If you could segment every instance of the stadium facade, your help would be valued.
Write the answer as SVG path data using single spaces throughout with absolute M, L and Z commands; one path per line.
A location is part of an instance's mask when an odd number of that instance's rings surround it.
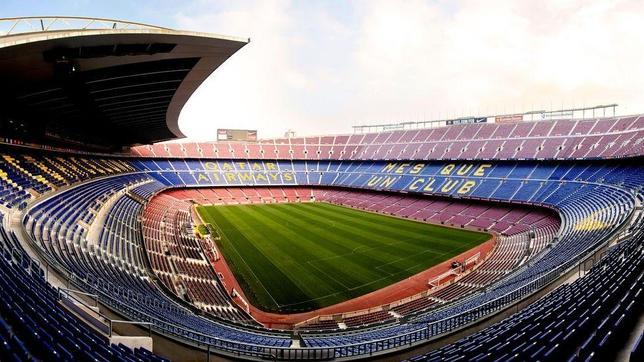
M 299 360 L 308 359 L 344 360 L 393 356 L 415 360 L 602 360 L 615 358 L 618 350 L 630 349 L 634 359 L 641 355 L 641 343 L 631 341 L 635 324 L 642 317 L 643 273 L 642 230 L 644 115 L 525 121 L 509 117 L 493 123 L 453 121 L 431 127 L 344 135 L 204 143 L 186 142 L 151 144 L 181 136 L 177 123 L 179 112 L 195 88 L 249 40 L 176 30 L 113 20 L 57 17 L 4 19 L 5 35 L 0 38 L 0 128 L 3 138 L 0 165 L 0 298 L 1 360 L 204 360 L 206 355 L 247 359 Z M 382 292 L 386 287 L 344 302 L 299 313 L 272 313 L 253 304 L 253 287 L 241 276 L 221 242 L 223 230 L 200 220 L 194 205 L 311 204 L 322 203 L 445 227 L 487 233 L 493 238 L 408 279 L 404 293 Z M 308 210 L 343 224 L 343 219 L 330 211 Z

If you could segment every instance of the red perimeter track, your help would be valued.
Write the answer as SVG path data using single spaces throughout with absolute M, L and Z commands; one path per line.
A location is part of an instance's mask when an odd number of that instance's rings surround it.
M 383 288 L 349 300 L 308 312 L 289 314 L 282 314 L 266 312 L 252 305 L 237 281 L 232 271 L 226 262 L 222 252 L 218 261 L 211 261 L 215 270 L 223 275 L 223 284 L 230 295 L 233 288 L 249 303 L 249 312 L 258 322 L 269 328 L 290 329 L 297 323 L 322 315 L 328 315 L 345 313 L 368 309 L 391 303 L 417 294 L 428 290 L 427 284 L 429 280 L 450 270 L 452 261 L 457 260 L 462 261 L 480 252 L 479 265 L 486 260 L 496 244 L 496 238 L 493 234 L 489 240 L 478 246 L 449 259 L 426 270 Z M 247 307 L 237 298 L 232 298 L 243 310 Z M 194 209 L 193 216 L 197 220 L 201 220 Z

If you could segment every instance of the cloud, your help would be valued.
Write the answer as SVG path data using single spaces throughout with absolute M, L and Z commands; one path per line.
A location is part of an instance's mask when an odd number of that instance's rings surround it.
M 181 114 L 180 127 L 190 138 L 213 138 L 216 128 L 258 128 L 262 137 L 279 136 L 289 128 L 303 134 L 350 132 L 350 125 L 441 118 L 475 114 L 490 114 L 618 102 L 622 113 L 634 113 L 644 109 L 644 69 L 640 64 L 640 54 L 644 44 L 644 35 L 639 28 L 644 18 L 644 3 L 639 1 L 477 1 L 383 1 L 329 2 L 262 1 L 228 2 L 201 0 L 192 3 L 176 16 L 176 27 L 180 28 L 251 37 L 251 42 L 220 68 L 194 95 Z

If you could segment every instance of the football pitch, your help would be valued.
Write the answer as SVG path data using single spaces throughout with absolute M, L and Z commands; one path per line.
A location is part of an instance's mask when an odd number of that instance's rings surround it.
M 434 266 L 490 239 L 488 234 L 438 226 L 318 202 L 314 203 L 264 204 L 215 206 L 199 206 L 197 210 L 203 220 L 215 227 L 220 237 L 217 243 L 226 261 L 251 303 L 260 309 L 271 312 L 288 313 L 308 311 L 348 300 L 382 288 Z

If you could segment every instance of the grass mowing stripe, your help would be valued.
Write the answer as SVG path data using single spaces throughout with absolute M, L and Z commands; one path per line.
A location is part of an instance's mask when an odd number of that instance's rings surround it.
M 268 290 L 261 282 L 255 273 L 255 269 L 250 267 L 246 259 L 253 260 L 260 255 L 253 255 L 253 252 L 244 251 L 245 258 L 237 249 L 244 246 L 248 249 L 251 244 L 240 232 L 235 226 L 234 216 L 227 211 L 222 209 L 204 209 L 208 215 L 211 222 L 217 227 L 221 239 L 217 242 L 222 252 L 228 256 L 228 262 L 231 267 L 246 276 L 240 282 L 243 289 L 247 283 L 251 285 L 250 291 L 259 290 L 265 291 L 267 293 L 261 293 L 258 298 L 263 299 L 261 304 L 267 304 L 272 303 L 276 309 L 279 307 L 278 303 L 273 299 Z M 223 217 L 225 213 L 228 213 L 227 217 Z
M 393 220 L 399 224 L 395 228 L 381 223 L 375 223 L 370 220 L 370 217 L 383 218 L 383 215 L 369 214 L 358 210 L 359 214 L 355 214 L 355 210 L 349 210 L 354 212 L 343 217 L 333 210 L 326 211 L 321 208 L 307 208 L 310 214 L 318 216 L 335 222 L 353 229 L 357 224 L 363 226 L 355 229 L 363 233 L 365 232 L 370 233 L 372 238 L 375 237 L 382 236 L 383 231 L 389 237 L 397 239 L 405 239 L 422 237 L 422 233 L 418 232 L 410 232 L 399 228 L 400 220 Z M 299 205 L 294 205 L 294 207 L 297 211 Z M 338 208 L 343 210 L 345 208 Z
M 295 308 L 298 306 L 305 306 L 320 303 L 331 303 L 327 299 L 334 301 L 340 301 L 345 299 L 351 295 L 346 293 L 351 286 L 345 286 L 340 279 L 346 282 L 353 276 L 351 274 L 343 275 L 338 275 L 340 270 L 334 270 L 331 273 L 323 269 L 316 268 L 312 265 L 304 264 L 308 269 L 303 271 L 304 275 L 310 275 L 314 274 L 321 275 L 321 280 L 316 283 L 308 281 L 303 287 L 307 289 L 312 288 L 317 294 L 306 300 L 299 301 L 296 297 L 290 305 L 290 308 Z M 337 292 L 331 292 L 321 297 L 317 295 L 321 292 L 320 287 L 332 281 L 341 286 Z M 276 207 L 268 207 L 246 208 L 247 212 L 251 210 L 260 213 L 272 210 L 280 205 L 273 205 Z M 301 241 L 308 231 L 306 229 L 301 229 L 303 235 L 299 235 L 298 237 Z M 262 216 L 252 215 L 259 220 L 265 218 Z M 271 222 L 264 220 L 264 225 L 269 226 Z M 278 227 L 285 224 L 275 221 Z M 290 215 L 286 215 L 287 219 L 292 219 Z M 289 228 L 292 229 L 292 224 Z
M 330 269 L 325 267 L 324 269 L 319 268 L 313 262 L 322 259 L 331 259 L 340 256 L 345 256 L 354 253 L 352 250 L 364 245 L 365 240 L 362 244 L 357 244 L 356 240 L 346 236 L 340 231 L 333 233 L 328 233 L 328 229 L 322 228 L 315 225 L 317 221 L 304 213 L 294 210 L 288 210 L 281 208 L 268 208 L 278 217 L 282 217 L 289 220 L 289 227 L 297 230 L 303 238 L 307 233 L 311 233 L 317 236 L 319 240 L 325 241 L 314 245 L 321 246 L 327 251 L 332 251 L 332 253 L 325 253 L 330 255 L 322 257 L 301 257 L 300 259 L 316 269 L 318 271 L 336 281 L 343 279 L 339 283 L 347 289 L 350 289 L 357 285 L 361 284 L 363 279 L 377 277 L 379 273 L 371 267 L 374 262 L 366 263 L 359 263 L 358 258 L 349 259 L 345 257 L 345 262 L 339 270 L 337 265 L 330 265 Z M 349 245 L 342 245 L 343 242 Z M 333 272 L 331 275 L 329 271 Z
M 304 289 L 315 288 L 318 293 L 320 288 L 329 282 L 329 276 L 322 272 L 322 280 L 313 281 L 311 280 L 303 280 L 307 283 L 300 287 Z M 316 296 L 301 298 L 295 295 L 290 296 L 291 302 L 290 304 L 294 304 L 303 303 L 315 298 Z M 255 211 L 263 209 L 268 209 L 257 205 L 259 206 L 239 209 L 240 212 L 250 212 L 251 209 Z M 247 214 L 245 218 L 248 219 L 253 219 L 259 222 L 262 217 L 256 214 L 255 215 Z M 306 275 L 310 276 L 314 270 L 309 269 L 307 270 L 303 270 L 301 275 Z M 271 284 L 276 281 L 269 279 L 263 283 L 266 284 Z M 347 288 L 340 283 L 340 290 L 346 290 Z M 271 234 L 280 234 L 272 229 Z M 265 227 L 269 228 L 271 227 L 264 222 L 263 223 Z M 292 271 L 291 275 L 295 275 L 296 271 Z M 257 239 L 260 240 L 261 236 L 257 235 Z M 289 248 L 282 248 L 282 250 L 289 250 Z M 344 297 L 340 295 L 338 300 Z M 333 294 L 333 292 L 329 292 L 326 294 Z M 299 239 L 302 239 L 302 236 L 298 236 Z M 280 299 L 280 304 L 284 303 Z M 280 249 L 275 249 L 276 251 L 280 251 Z M 287 240 L 281 238 L 279 240 Z M 334 281 L 338 279 L 330 279 Z M 283 224 L 279 224 L 278 227 Z M 273 225 L 274 228 L 277 225 Z M 301 230 L 305 232 L 307 230 Z M 265 273 L 260 275 L 266 275 Z
M 339 252 L 346 253 L 355 253 L 358 249 L 369 248 L 375 249 L 379 245 L 384 247 L 391 244 L 391 239 L 388 239 L 380 234 L 374 233 L 371 231 L 356 227 L 355 223 L 351 225 L 344 223 L 333 223 L 334 233 L 329 233 L 327 224 L 321 221 L 323 219 L 312 213 L 307 211 L 303 212 L 295 208 L 290 209 L 276 209 L 277 212 L 282 212 L 291 216 L 294 223 L 302 223 L 317 226 L 315 227 L 323 231 L 323 236 L 329 241 L 339 246 Z M 381 241 L 389 241 L 388 245 Z M 319 222 L 319 227 L 315 224 Z M 333 257 L 338 256 L 335 253 Z M 374 242 L 378 244 L 374 246 Z
M 365 229 L 380 233 L 386 232 L 390 235 L 396 235 L 396 238 L 416 238 L 427 231 L 427 223 L 420 229 L 411 229 L 412 223 L 408 221 L 407 228 L 400 229 L 401 219 L 391 217 L 383 215 L 356 210 L 348 209 L 349 213 L 346 213 L 347 208 L 332 205 L 322 204 L 322 207 L 312 210 L 321 216 L 327 217 L 339 222 L 344 223 L 349 225 L 353 225 L 357 223 L 363 225 Z M 328 208 L 330 206 L 333 208 Z
M 444 238 L 452 243 L 459 240 L 452 240 L 461 236 L 467 238 L 470 236 L 474 236 L 479 233 L 468 230 L 450 228 L 423 223 L 413 220 L 403 219 L 391 216 L 367 212 L 363 212 L 358 216 L 375 227 L 386 225 L 395 225 L 397 229 L 400 224 L 400 220 L 404 220 L 408 222 L 406 225 L 408 229 L 412 229 L 416 228 L 427 232 L 428 224 L 430 229 L 432 228 L 434 238 Z M 321 203 L 321 210 L 327 209 L 331 211 L 331 213 L 337 215 L 339 214 L 348 217 L 356 216 L 351 211 L 357 211 L 354 209 L 325 203 Z M 484 234 L 483 234 L 484 238 L 488 237 Z
M 283 223 L 274 221 L 269 217 L 263 214 L 262 208 L 245 208 L 240 210 L 245 213 L 248 218 L 254 220 L 256 226 L 268 231 L 273 238 L 277 237 L 282 248 L 272 248 L 266 252 L 273 252 L 277 259 L 282 261 L 282 265 L 286 268 L 290 268 L 288 276 L 300 276 L 293 281 L 304 291 L 307 296 L 312 293 L 318 293 L 318 288 L 324 288 L 328 281 L 324 278 L 317 278 L 318 280 L 311 278 L 316 275 L 307 268 L 296 268 L 302 264 L 298 262 L 300 258 L 311 253 L 301 242 L 307 236 L 298 234 L 293 230 L 282 228 Z M 292 299 L 298 299 L 307 300 L 312 298 L 309 297 L 305 298 L 289 298 Z M 298 238 L 298 242 L 291 242 L 294 238 Z M 265 236 L 258 236 L 258 238 L 265 238 Z M 334 289 L 339 288 L 336 285 Z
M 365 212 L 364 214 L 377 217 L 383 217 L 382 221 L 384 224 L 387 220 L 390 222 L 398 223 L 402 220 L 407 221 L 410 226 L 416 226 L 424 228 L 424 232 L 430 231 L 435 242 L 435 246 L 445 245 L 449 247 L 445 250 L 451 250 L 452 245 L 461 243 L 468 247 L 470 238 L 482 242 L 490 238 L 487 234 L 463 229 L 450 228 L 442 226 L 424 223 L 413 220 L 404 219 L 378 214 Z M 351 212 L 356 210 L 335 205 L 327 204 L 322 205 L 336 209 L 347 209 Z M 378 228 L 378 222 L 373 226 Z
M 261 219 L 261 215 L 250 215 L 248 208 L 235 209 L 238 218 L 238 222 L 246 226 L 243 231 L 250 239 L 254 240 L 257 251 L 264 255 L 270 255 L 270 268 L 259 274 L 259 278 L 264 285 L 273 286 L 279 289 L 292 289 L 294 293 L 277 293 L 274 297 L 279 304 L 290 303 L 293 299 L 300 300 L 308 300 L 310 298 L 306 290 L 311 288 L 315 281 L 308 278 L 298 278 L 294 279 L 293 276 L 303 273 L 308 276 L 306 269 L 302 268 L 299 271 L 295 266 L 292 259 L 287 252 L 291 246 L 289 240 L 291 240 L 295 234 L 282 237 L 276 237 L 280 232 L 272 228 L 268 225 L 263 225 Z M 266 239 L 268 235 L 271 239 Z
M 407 244 L 422 245 L 425 249 L 427 230 L 433 226 L 426 224 L 420 224 L 426 226 L 422 232 L 406 232 L 400 229 L 400 223 L 408 221 L 377 214 L 369 213 L 353 210 L 352 211 L 361 213 L 364 217 L 362 218 L 337 216 L 331 211 L 323 211 L 319 210 L 319 216 L 331 219 L 339 223 L 345 224 L 352 228 L 357 225 L 361 225 L 360 232 L 369 232 L 376 236 L 377 241 L 381 236 L 389 240 L 404 240 Z M 379 218 L 383 220 L 383 224 L 371 221 L 370 218 Z M 384 225 L 384 220 L 395 223 L 396 227 Z M 442 226 L 436 228 L 444 229 Z M 366 219 L 367 215 L 370 219 Z M 345 209 L 340 207 L 338 208 Z
M 219 227 L 222 239 L 218 243 L 226 257 L 227 262 L 235 272 L 240 273 L 243 277 L 238 279 L 247 296 L 265 308 L 279 310 L 279 303 L 272 294 L 275 293 L 278 297 L 290 292 L 296 297 L 299 290 L 295 285 L 289 285 L 287 275 L 281 276 L 278 270 L 274 268 L 270 258 L 260 251 L 245 235 L 241 230 L 237 229 L 234 225 L 243 225 L 244 221 L 231 210 L 212 208 L 205 209 L 211 222 Z M 282 283 L 277 284 L 265 285 L 257 275 L 271 275 L 273 279 L 283 279 Z M 256 236 L 251 234 L 250 238 Z
M 328 228 L 319 220 L 301 211 L 279 208 L 269 208 L 268 210 L 273 216 L 288 220 L 286 226 L 290 229 L 296 230 L 299 234 L 297 235 L 310 243 L 311 247 L 317 249 L 316 253 L 310 257 L 306 258 L 299 256 L 302 262 L 319 259 L 321 257 L 335 257 L 339 254 L 350 252 L 352 248 L 358 245 L 356 240 L 351 240 L 341 236 L 336 233 L 332 234 L 328 234 Z M 319 244 L 318 240 L 324 240 L 325 242 Z
M 371 246 L 363 244 L 359 247 L 354 248 L 351 252 L 338 255 L 332 258 L 340 258 L 354 262 L 365 261 L 360 263 L 373 271 L 372 275 L 379 277 L 389 275 L 390 272 L 382 268 L 378 270 L 378 266 L 389 264 L 393 260 L 403 260 L 414 256 L 426 251 L 428 246 L 422 247 L 418 245 L 399 240 L 393 239 L 395 241 L 389 243 Z M 321 264 L 325 270 L 337 266 L 337 262 L 331 258 L 326 258 L 310 262 L 313 266 Z M 339 230 L 335 229 L 337 231 L 330 235 L 342 237 Z M 362 283 L 355 283 L 351 286 L 354 288 Z M 349 270 L 343 263 L 342 268 Z M 384 251 L 383 248 L 389 248 Z
M 355 217 L 373 221 L 378 221 L 378 224 L 391 224 L 398 225 L 401 218 L 392 217 L 392 216 L 354 209 L 353 208 L 336 205 L 323 202 L 315 209 L 322 210 L 328 210 L 339 216 L 343 215 L 346 217 Z M 426 224 L 414 221 L 415 220 L 407 220 L 410 222 L 406 223 L 407 229 L 416 230 L 426 230 Z
M 223 235 L 219 243 L 223 254 L 251 302 L 258 307 L 267 311 L 292 312 L 314 309 L 339 302 L 376 290 L 426 269 L 477 245 L 489 237 L 485 234 L 415 222 L 324 203 L 244 205 L 198 207 L 204 221 L 218 225 Z

